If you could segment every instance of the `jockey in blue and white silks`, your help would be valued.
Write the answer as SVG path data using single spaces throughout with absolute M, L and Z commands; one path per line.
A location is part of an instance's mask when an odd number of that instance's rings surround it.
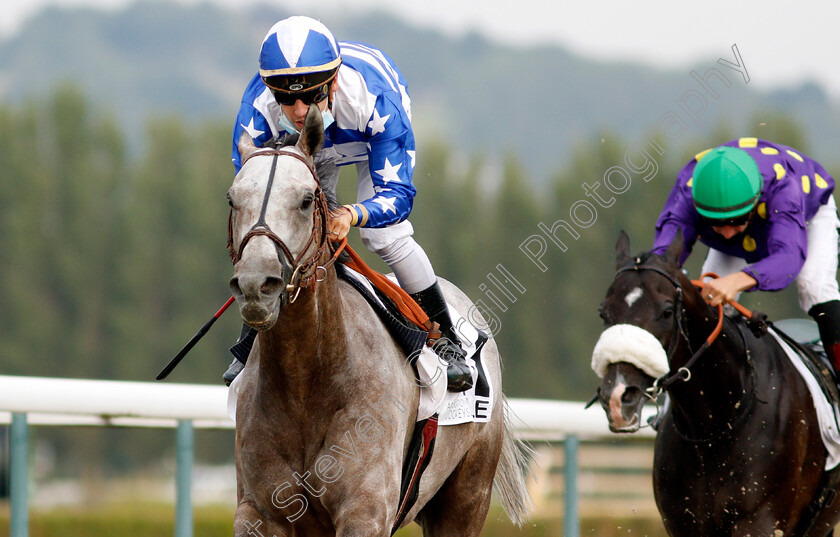
M 330 213 L 328 232 L 334 241 L 343 239 L 351 227 L 359 227 L 362 240 L 367 248 L 380 256 L 394 273 L 401 287 L 411 295 L 433 322 L 440 324 L 444 344 L 436 347 L 449 363 L 448 376 L 450 390 L 461 391 L 471 388 L 473 381 L 431 263 L 423 250 L 412 237 L 414 229 L 408 219 L 416 192 L 412 180 L 415 164 L 415 142 L 411 121 L 411 103 L 406 82 L 393 60 L 380 50 L 364 43 L 347 41 L 338 42 L 323 24 L 311 18 L 298 16 L 281 20 L 270 29 L 261 46 L 259 72 L 253 77 L 245 90 L 233 130 L 232 160 L 237 173 L 242 165 L 238 145 L 244 133 L 251 137 L 258 148 L 299 132 L 311 103 L 321 108 L 325 129 L 325 145 L 315 159 L 329 159 L 339 166 L 355 164 L 358 178 L 356 203 L 342 206 Z
M 415 193 L 412 178 L 415 162 L 415 142 L 411 123 L 410 100 L 404 78 L 392 60 L 381 51 L 368 45 L 352 42 L 339 42 L 343 63 L 338 71 L 337 86 L 329 110 L 335 121 L 325 129 L 325 148 L 332 147 L 337 154 L 336 165 L 365 164 L 371 184 L 372 195 L 352 205 L 354 226 L 378 228 L 401 222 L 407 218 L 411 210 Z M 285 116 L 258 72 L 246 88 L 234 129 L 232 159 L 237 172 L 241 164 L 237 143 L 243 131 L 248 131 L 258 147 L 297 130 Z

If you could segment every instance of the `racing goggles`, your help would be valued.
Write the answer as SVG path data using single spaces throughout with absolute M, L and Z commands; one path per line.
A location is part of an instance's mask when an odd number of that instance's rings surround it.
M 705 217 L 702 217 L 704 223 L 711 227 L 719 227 L 730 226 L 737 227 L 749 224 L 756 210 L 754 209 L 742 215 L 728 219 L 713 219 Z
M 272 76 L 263 78 L 264 83 L 271 91 L 277 103 L 284 106 L 293 106 L 299 99 L 307 106 L 315 103 L 319 103 L 328 98 L 332 82 L 335 78 L 338 72 L 337 68 L 332 70 L 322 72 Z
M 329 96 L 329 90 L 330 84 L 325 84 L 314 89 L 305 91 L 291 92 L 287 92 L 269 87 L 277 103 L 284 106 L 291 106 L 295 104 L 297 100 L 301 100 L 304 105 L 309 105 L 322 102 Z

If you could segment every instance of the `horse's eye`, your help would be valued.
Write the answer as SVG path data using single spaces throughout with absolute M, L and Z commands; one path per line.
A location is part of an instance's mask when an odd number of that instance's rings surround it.
M 303 210 L 307 210 L 312 204 L 314 200 L 314 195 L 310 193 L 309 193 L 304 196 L 304 197 L 301 204 L 301 209 Z
M 674 312 L 674 308 L 671 306 L 669 306 L 664 309 L 662 313 L 662 317 L 665 319 L 669 319 L 673 316 Z
M 234 207 L 235 209 L 233 201 L 229 192 L 228 192 L 225 197 L 226 197 L 228 204 L 232 210 Z

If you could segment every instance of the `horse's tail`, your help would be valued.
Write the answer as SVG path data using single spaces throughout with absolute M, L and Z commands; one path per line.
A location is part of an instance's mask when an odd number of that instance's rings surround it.
M 501 500 L 504 510 L 512 522 L 520 526 L 528 519 L 533 506 L 526 484 L 525 479 L 528 473 L 533 451 L 526 443 L 514 437 L 508 400 L 504 397 L 504 435 L 501 454 L 494 481 L 494 487 Z

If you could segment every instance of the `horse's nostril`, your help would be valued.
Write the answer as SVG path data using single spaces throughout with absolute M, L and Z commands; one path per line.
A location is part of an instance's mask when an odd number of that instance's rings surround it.
M 229 280 L 229 287 L 231 291 L 234 296 L 242 296 L 243 293 L 239 285 L 239 279 L 236 277 L 234 277 Z
M 632 387 L 628 387 L 622 395 L 622 402 L 627 404 L 634 403 L 640 398 L 640 389 Z
M 260 301 L 273 298 L 281 294 L 285 288 L 285 284 L 283 278 L 276 276 L 268 276 L 261 272 L 246 272 L 248 273 L 237 274 L 229 280 L 229 284 L 231 291 L 237 300 L 252 301 Z
M 268 295 L 272 295 L 276 293 L 282 289 L 285 285 L 284 281 L 280 278 L 272 277 L 267 277 L 260 289 L 260 293 Z

